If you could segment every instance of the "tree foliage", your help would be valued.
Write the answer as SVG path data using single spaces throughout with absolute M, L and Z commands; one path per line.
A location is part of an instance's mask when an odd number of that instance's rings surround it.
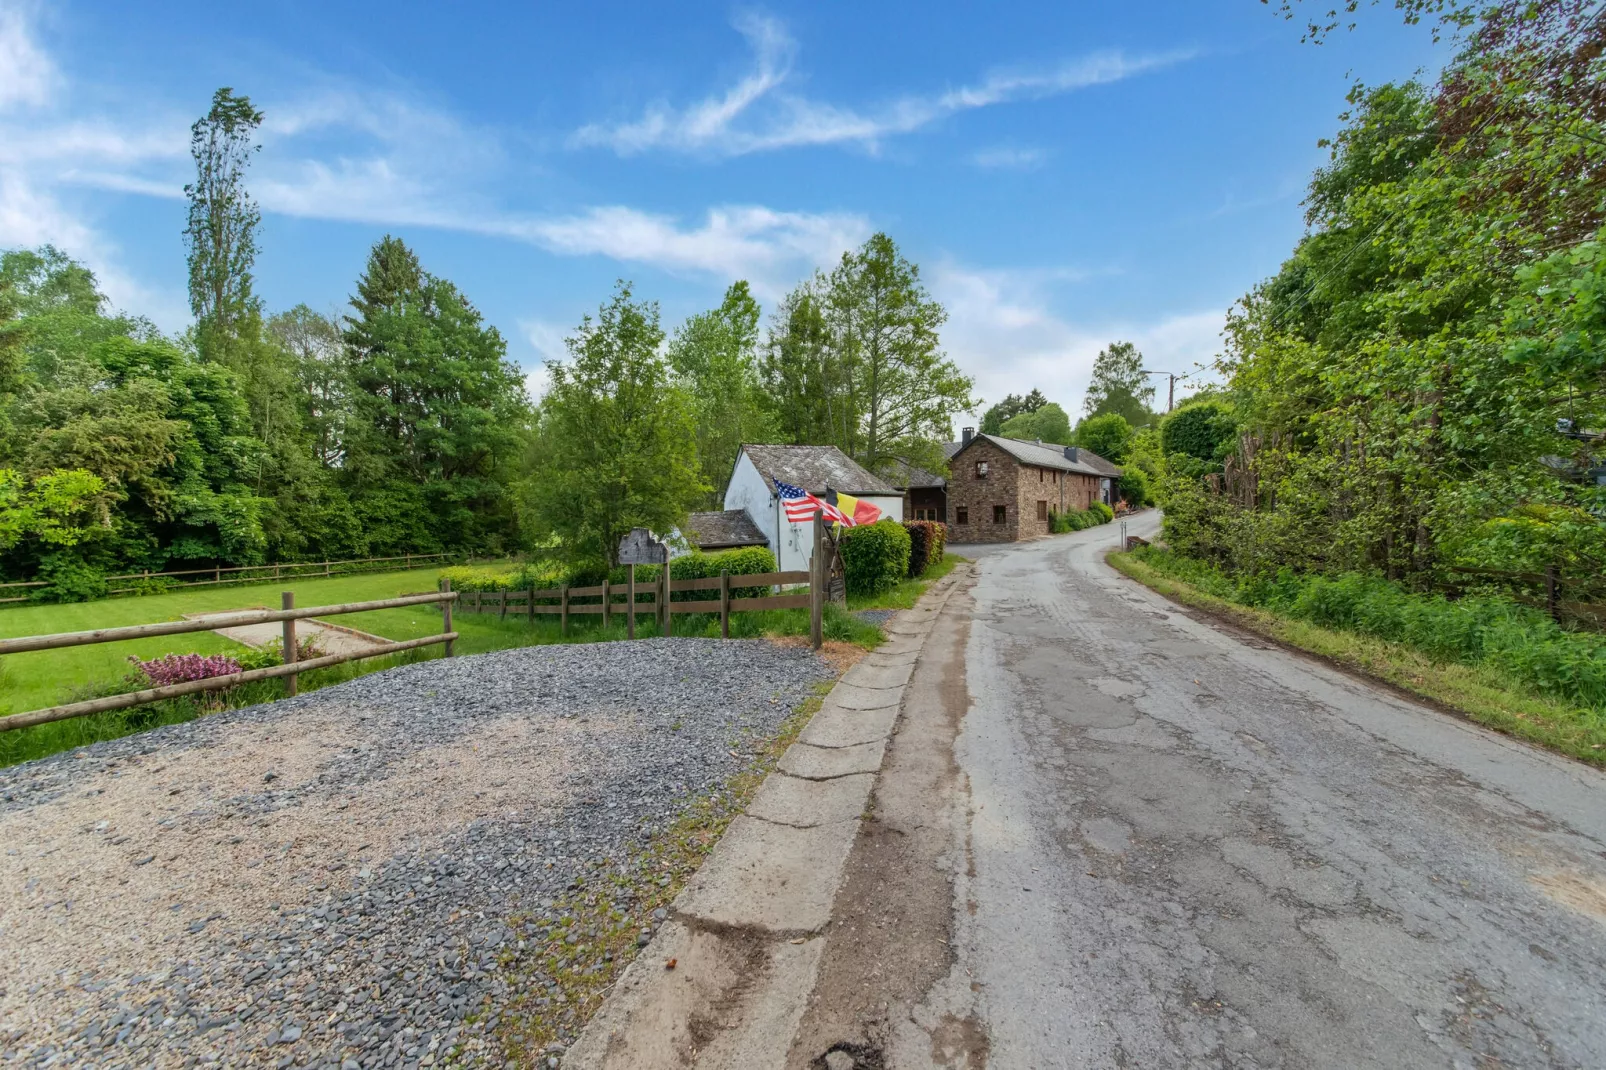
M 1076 427 L 1074 445 L 1086 448 L 1115 464 L 1125 464 L 1134 432 L 1124 416 L 1117 412 L 1085 417 Z
M 907 260 L 886 234 L 876 234 L 860 249 L 846 253 L 830 276 L 817 275 L 799 286 L 782 304 L 771 324 L 761 375 L 779 418 L 779 430 L 788 441 L 835 445 L 873 471 L 886 469 L 897 460 L 935 469 L 942 466 L 941 443 L 952 436 L 952 416 L 973 407 L 973 381 L 942 353 L 938 332 L 947 314 L 921 283 L 918 267 Z
M 1240 432 L 1227 455 L 1168 486 L 1168 532 L 1179 546 L 1250 572 L 1281 567 L 1366 572 L 1425 583 L 1447 565 L 1521 569 L 1549 563 L 1584 573 L 1606 567 L 1606 487 L 1596 481 L 1606 462 L 1606 382 L 1601 375 L 1602 224 L 1606 222 L 1606 142 L 1599 137 L 1606 26 L 1592 4 L 1571 0 L 1494 4 L 1468 22 L 1462 49 L 1435 85 L 1356 86 L 1327 164 L 1313 178 L 1307 205 L 1311 230 L 1279 273 L 1242 300 L 1230 316 L 1225 371 Z M 1210 419 L 1183 409 L 1164 425 L 1169 450 L 1204 461 Z M 1185 436 L 1183 419 L 1202 425 Z
M 1069 417 L 1058 403 L 1047 402 L 1030 410 L 1021 412 L 1004 421 L 997 433 L 1005 437 L 1024 440 L 1033 440 L 1062 445 L 1069 444 L 1073 436 Z
M 1024 396 L 1011 394 L 992 406 L 984 413 L 980 427 L 981 433 L 997 435 L 1004 434 L 1003 427 L 1006 422 L 1021 414 L 1035 412 L 1048 403 L 1046 397 L 1035 388 Z
M 1120 414 L 1131 426 L 1144 426 L 1152 421 L 1153 415 L 1150 410 L 1155 390 L 1142 371 L 1143 357 L 1134 344 L 1119 340 L 1101 351 L 1095 360 L 1084 403 L 1087 415 Z
M 664 338 L 656 303 L 636 301 L 628 283 L 621 282 L 595 319 L 587 316 L 568 343 L 570 360 L 548 362 L 552 383 L 541 403 L 530 476 L 522 486 L 522 499 L 530 530 L 538 537 L 557 539 L 563 555 L 575 564 L 615 564 L 619 540 L 635 526 L 666 533 L 683 521 L 687 511 L 708 489 L 699 476 L 695 424 L 696 402 L 686 389 L 674 383 L 668 361 L 660 351 Z
M 261 216 L 245 185 L 246 169 L 258 147 L 253 138 L 264 117 L 247 99 L 226 87 L 216 90 L 209 112 L 191 126 L 191 153 L 197 169 L 196 180 L 183 188 L 189 202 L 185 239 L 188 251 L 190 308 L 195 315 L 203 352 L 213 357 L 240 333 L 240 321 L 259 312 L 252 290 L 251 270 L 257 250 L 256 231 Z

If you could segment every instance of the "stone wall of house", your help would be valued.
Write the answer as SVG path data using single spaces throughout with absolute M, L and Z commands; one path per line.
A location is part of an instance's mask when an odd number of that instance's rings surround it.
M 973 543 L 1011 541 L 1017 538 L 1016 528 L 1019 518 L 1018 495 L 1018 463 L 1000 448 L 985 440 L 978 440 L 955 456 L 950 463 L 951 474 L 948 481 L 948 505 L 949 541 L 959 543 Z M 1007 508 L 1003 524 L 994 522 L 994 505 L 1003 505 Z M 986 478 L 977 477 L 978 463 L 985 463 L 989 469 Z
M 1024 464 L 990 442 L 981 440 L 966 449 L 951 461 L 952 473 L 948 481 L 947 512 L 951 540 L 957 543 L 1004 542 L 1050 533 L 1050 521 L 1040 517 L 1040 505 L 1044 513 L 1084 509 L 1099 498 L 1099 478 Z M 984 462 L 989 466 L 986 478 L 976 476 L 977 463 Z M 1004 506 L 1004 518 L 1001 523 L 994 520 L 996 506 Z M 959 521 L 962 510 L 967 522 Z

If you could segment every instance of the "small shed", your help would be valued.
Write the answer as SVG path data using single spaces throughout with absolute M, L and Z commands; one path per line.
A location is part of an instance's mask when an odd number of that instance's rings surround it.
M 769 538 L 756 525 L 745 509 L 728 509 L 716 511 L 690 513 L 680 532 L 687 542 L 698 549 L 707 552 L 758 546 L 769 547 Z

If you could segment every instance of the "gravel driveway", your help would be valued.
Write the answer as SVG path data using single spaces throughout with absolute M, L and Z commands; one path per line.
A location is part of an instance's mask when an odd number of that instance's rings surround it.
M 746 737 L 767 737 L 834 671 L 808 650 L 757 641 L 655 639 L 638 642 L 528 648 L 399 667 L 292 700 L 222 713 L 0 771 L 0 1061 L 32 1064 L 173 1065 L 204 1063 L 361 1067 L 431 1065 L 451 1050 L 495 1061 L 486 1038 L 526 943 L 559 898 L 617 873 L 618 860 L 682 813 L 687 802 L 748 764 Z

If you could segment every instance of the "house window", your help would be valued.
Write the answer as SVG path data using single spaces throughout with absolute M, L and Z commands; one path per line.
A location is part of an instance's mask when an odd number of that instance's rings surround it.
M 965 506 L 956 506 L 955 523 L 963 525 L 968 524 L 968 508 Z
M 1000 524 L 1006 523 L 1007 513 L 1007 507 L 1004 505 L 993 505 L 993 523 Z
M 989 466 L 987 461 L 977 461 L 975 464 L 975 475 L 977 479 L 986 479 L 988 476 Z
M 1048 502 L 1045 500 L 1039 500 L 1037 503 L 1037 519 L 1040 521 L 1048 521 Z

